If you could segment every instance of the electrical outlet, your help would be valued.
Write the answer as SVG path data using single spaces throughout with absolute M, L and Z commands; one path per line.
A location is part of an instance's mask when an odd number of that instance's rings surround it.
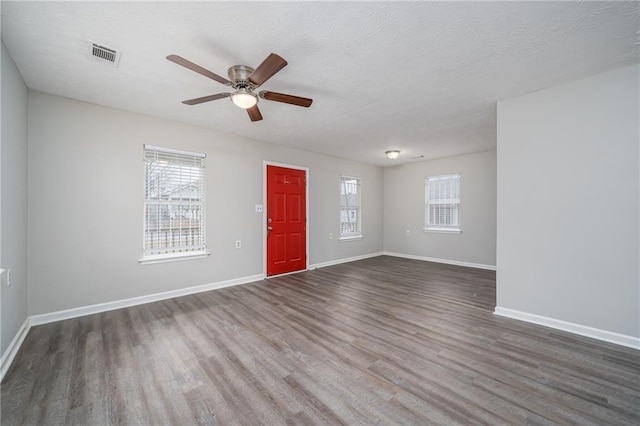
M 241 240 L 236 240 L 235 244 L 235 248 L 238 249 L 242 248 L 241 247 Z
M 411 231 L 410 230 L 406 230 L 406 236 L 410 236 L 411 235 Z
M 334 237 L 333 233 L 329 233 L 328 236 L 328 237 L 331 241 Z
M 11 269 L 7 269 L 7 286 L 11 286 L 12 282 L 12 274 Z

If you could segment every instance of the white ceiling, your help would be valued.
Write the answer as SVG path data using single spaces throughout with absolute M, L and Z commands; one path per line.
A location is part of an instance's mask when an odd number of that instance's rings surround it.
M 271 142 L 383 166 L 415 161 L 410 157 L 422 155 L 427 159 L 494 149 L 496 144 L 495 102 L 628 64 L 640 62 L 639 43 L 640 2 L 346 2 L 2 2 L 2 39 L 30 89 L 221 130 Z M 226 87 L 164 59 L 168 54 L 178 54 L 224 77 L 229 66 L 239 63 L 256 67 L 272 51 L 284 57 L 290 63 L 260 89 L 314 98 L 314 104 L 308 109 L 263 100 L 259 104 L 265 120 L 252 123 L 246 113 L 225 99 L 194 106 L 182 105 L 181 100 L 227 91 Z M 89 58 L 87 39 L 123 51 L 119 67 L 104 65 Z M 401 149 L 400 158 L 392 161 L 383 156 L 387 149 Z

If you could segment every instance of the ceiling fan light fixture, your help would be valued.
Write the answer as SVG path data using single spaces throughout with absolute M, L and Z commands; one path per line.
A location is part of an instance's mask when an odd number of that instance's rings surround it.
M 258 100 L 257 96 L 246 89 L 241 88 L 231 95 L 230 97 L 233 103 L 240 108 L 247 109 L 251 108 L 257 104 Z
M 385 152 L 386 156 L 390 159 L 395 159 L 399 156 L 400 152 L 399 150 L 389 150 Z

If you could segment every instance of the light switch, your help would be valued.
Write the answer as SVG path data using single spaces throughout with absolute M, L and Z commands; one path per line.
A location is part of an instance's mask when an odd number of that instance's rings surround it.
M 259 204 L 256 204 L 255 207 L 255 212 L 258 213 L 262 213 L 263 211 L 263 205 Z

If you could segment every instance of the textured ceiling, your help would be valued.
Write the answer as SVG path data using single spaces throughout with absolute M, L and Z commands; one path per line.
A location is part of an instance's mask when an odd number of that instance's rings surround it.
M 2 39 L 30 89 L 244 135 L 253 138 L 383 166 L 415 161 L 410 157 L 423 155 L 425 159 L 482 151 L 496 148 L 495 102 L 628 64 L 640 62 L 638 37 L 640 2 L 629 2 L 287 2 L 2 2 Z M 265 120 L 254 123 L 227 99 L 189 107 L 180 101 L 224 91 L 228 88 L 166 60 L 167 54 L 177 54 L 221 75 L 233 64 L 256 66 L 272 51 L 286 58 L 290 64 L 263 85 L 262 89 L 313 98 L 315 103 L 308 109 L 263 100 L 259 104 Z M 123 51 L 118 68 L 96 62 L 88 57 L 87 39 Z M 401 149 L 401 156 L 392 162 L 383 155 L 387 149 Z

